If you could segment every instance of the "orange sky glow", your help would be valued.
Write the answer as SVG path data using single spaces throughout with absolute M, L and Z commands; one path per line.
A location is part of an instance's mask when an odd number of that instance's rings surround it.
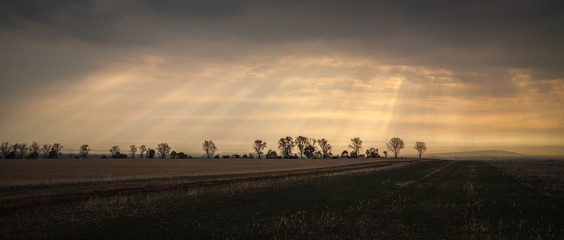
M 385 142 L 393 137 L 401 137 L 406 143 L 405 154 L 414 154 L 414 141 L 426 141 L 430 153 L 473 150 L 500 149 L 527 154 L 564 154 L 564 75 L 561 71 L 561 36 L 539 36 L 537 40 L 513 38 L 513 34 L 537 30 L 531 29 L 473 32 L 452 32 L 467 23 L 442 21 L 399 18 L 385 26 L 379 16 L 364 13 L 361 9 L 322 8 L 311 20 L 295 24 L 281 21 L 289 9 L 264 5 L 245 8 L 245 14 L 230 11 L 186 18 L 168 9 L 139 8 L 140 13 L 132 14 L 113 3 L 84 11 L 95 16 L 120 15 L 101 23 L 57 9 L 45 10 L 50 13 L 33 18 L 11 5 L 5 13 L 13 21 L 2 22 L 0 38 L 2 68 L 0 100 L 4 108 L 0 121 L 0 141 L 18 142 L 61 143 L 71 152 L 86 143 L 96 150 L 105 151 L 115 144 L 127 149 L 130 144 L 153 146 L 166 141 L 177 151 L 200 153 L 202 141 L 213 139 L 220 153 L 249 153 L 254 139 L 266 140 L 268 149 L 277 149 L 277 140 L 286 136 L 303 136 L 328 139 L 336 154 L 346 149 L 352 137 L 360 137 L 364 142 L 364 150 L 373 147 L 385 150 Z M 55 16 L 80 19 L 81 28 L 57 20 Z M 504 29 L 510 25 L 493 22 L 491 28 Z M 402 9 L 385 5 L 400 15 L 408 13 Z M 476 36 L 476 40 L 466 42 L 462 36 Z M 91 28 L 93 32 L 82 32 L 85 27 Z M 348 19 L 349 14 L 363 17 Z M 305 16 L 295 13 L 296 20 Z M 360 21 L 368 21 L 366 28 Z
M 403 138 L 409 145 L 416 141 L 426 141 L 432 152 L 481 148 L 511 148 L 516 151 L 535 153 L 535 146 L 564 145 L 563 108 L 564 84 L 559 80 L 534 83 L 551 89 L 547 92 L 540 92 L 530 81 L 525 70 L 513 70 L 512 87 L 517 90 L 515 95 L 499 97 L 466 95 L 470 91 L 479 91 L 481 86 L 466 85 L 452 78 L 448 70 L 419 67 L 383 65 L 372 59 L 361 59 L 342 56 L 322 57 L 302 57 L 286 56 L 268 59 L 253 57 L 244 62 L 230 63 L 193 62 L 189 68 L 173 63 L 179 61 L 175 57 L 167 56 L 141 55 L 109 66 L 70 84 L 66 83 L 52 87 L 58 91 L 29 96 L 11 106 L 12 115 L 6 118 L 3 131 L 13 141 L 63 142 L 67 148 L 76 148 L 85 143 L 104 149 L 116 144 L 124 147 L 134 144 L 156 145 L 161 142 L 168 142 L 176 149 L 189 152 L 200 152 L 200 141 L 213 138 L 222 152 L 247 152 L 255 139 L 264 139 L 274 150 L 279 137 L 300 135 L 327 139 L 338 149 L 345 149 L 351 137 L 361 137 L 367 146 L 383 149 L 387 140 L 395 136 Z M 533 148 L 519 150 L 525 146 Z

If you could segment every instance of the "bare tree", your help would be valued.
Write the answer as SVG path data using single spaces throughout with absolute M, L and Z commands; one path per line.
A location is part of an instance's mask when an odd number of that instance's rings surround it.
M 41 149 L 40 151 L 43 156 L 43 158 L 47 159 L 49 156 L 50 150 L 51 152 L 52 145 L 50 144 L 44 144 Z
M 426 144 L 425 142 L 424 142 L 416 142 L 415 146 L 414 144 L 414 149 L 418 151 L 419 157 L 420 161 L 422 157 L 422 155 L 427 149 Z
M 214 144 L 213 140 L 205 140 L 202 145 L 203 149 L 206 154 L 207 158 L 210 159 L 212 158 L 214 154 L 217 149 L 216 145 Z
M 58 158 L 62 156 L 62 154 L 61 152 L 64 146 L 58 143 L 54 143 L 51 148 L 51 149 L 49 153 L 49 158 Z
M 360 150 L 362 149 L 362 145 L 363 141 L 360 138 L 356 137 L 351 139 L 351 144 L 348 146 L 353 150 L 350 152 L 350 156 L 354 158 L 357 158 L 359 155 Z
M 27 152 L 29 151 L 29 147 L 26 143 L 22 143 L 22 145 L 21 143 L 19 147 L 20 155 L 20 156 L 22 159 L 26 157 Z
M 135 158 L 135 154 L 137 151 L 138 150 L 136 146 L 134 145 L 130 145 L 131 158 Z
M 18 143 L 20 144 L 15 144 L 14 146 L 16 151 L 19 151 L 19 158 L 25 158 L 25 155 L 28 149 L 27 144 L 25 143 Z
M 260 156 L 262 156 L 264 148 L 267 146 L 267 143 L 262 140 L 255 140 L 254 145 L 253 143 L 253 148 L 256 153 L 257 153 L 259 159 L 263 157 Z
M 144 154 L 147 150 L 146 145 L 141 145 L 139 148 L 140 154 L 140 158 L 143 158 L 144 156 Z
M 19 153 L 18 155 L 19 147 L 19 143 L 16 143 L 12 145 L 11 148 L 13 150 L 11 150 L 13 154 L 12 158 L 16 159 L 19 158 Z
M 39 158 L 40 149 L 40 145 L 36 142 L 34 141 L 29 147 L 30 156 L 29 154 L 28 158 L 32 158 L 34 159 Z
M 331 153 L 332 149 L 332 147 L 328 142 L 326 139 L 322 138 L 322 139 L 317 140 L 318 143 L 322 153 L 322 155 L 324 159 L 328 157 Z
M 313 155 L 314 155 L 314 158 L 323 158 L 323 154 L 320 150 L 316 150 Z
M 285 158 L 290 158 L 292 155 L 292 150 L 296 143 L 293 141 L 292 137 L 288 136 L 285 138 L 281 138 L 278 143 L 279 146 L 278 147 L 281 153 L 281 155 Z
M 121 152 L 119 146 L 117 145 L 112 146 L 109 150 L 109 151 L 112 155 L 113 158 L 114 156 L 114 158 L 118 156 L 120 153 Z
M 395 158 L 397 158 L 401 149 L 405 147 L 403 140 L 399 138 L 395 137 L 392 137 L 387 144 L 387 148 L 393 153 L 394 153 Z
M 10 155 L 11 149 L 12 148 L 9 143 L 10 142 L 3 142 L 0 146 L 0 151 L 2 154 L 3 158 L 8 158 L 9 153 Z
M 168 143 L 159 143 L 157 147 L 157 151 L 159 154 L 161 159 L 162 158 L 166 158 L 169 154 L 171 150 L 171 148 Z
M 79 153 L 81 157 L 86 158 L 87 158 L 87 157 L 89 153 L 90 149 L 89 145 L 85 144 L 80 147 L 80 151 Z
M 303 158 L 304 151 L 305 149 L 309 144 L 309 139 L 306 137 L 302 136 L 298 136 L 295 140 L 295 146 L 296 144 L 300 152 L 300 158 Z

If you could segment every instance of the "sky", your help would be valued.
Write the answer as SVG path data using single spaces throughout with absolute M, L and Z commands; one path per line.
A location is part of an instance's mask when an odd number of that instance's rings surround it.
M 385 150 L 385 144 L 391 137 L 401 137 L 406 144 L 405 154 L 412 154 L 415 141 L 426 141 L 429 153 L 472 150 L 501 149 L 528 154 L 564 154 L 564 7 L 562 1 L 330 1 L 284 1 L 280 0 L 234 1 L 125 0 L 75 1 L 20 0 L 0 2 L 0 99 L 3 109 L 0 119 L 0 141 L 18 142 L 61 143 L 68 149 L 78 149 L 83 143 L 102 152 L 117 144 L 124 150 L 131 144 L 153 146 L 166 141 L 175 151 L 202 152 L 202 142 L 209 139 L 215 141 L 219 152 L 250 152 L 255 138 L 267 141 L 267 149 L 277 149 L 277 139 L 287 136 L 303 136 L 328 139 L 335 154 L 345 150 L 353 137 L 361 137 L 365 149 L 373 147 Z

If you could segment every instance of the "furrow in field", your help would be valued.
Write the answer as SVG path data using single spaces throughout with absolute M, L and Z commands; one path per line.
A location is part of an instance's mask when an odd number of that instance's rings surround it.
M 152 180 L 138 180 L 111 182 L 80 184 L 70 184 L 50 186 L 43 188 L 18 189 L 4 191 L 0 197 L 0 213 L 22 208 L 26 208 L 44 204 L 49 204 L 62 203 L 86 199 L 99 196 L 109 196 L 119 194 L 130 194 L 155 192 L 185 188 L 211 186 L 235 183 L 249 181 L 256 181 L 280 178 L 314 175 L 323 175 L 340 174 L 350 172 L 366 171 L 370 169 L 397 166 L 402 166 L 413 161 L 388 161 L 386 162 L 381 162 L 312 169 L 307 169 L 290 171 L 268 172 L 248 174 L 217 176 L 190 178 L 168 178 Z

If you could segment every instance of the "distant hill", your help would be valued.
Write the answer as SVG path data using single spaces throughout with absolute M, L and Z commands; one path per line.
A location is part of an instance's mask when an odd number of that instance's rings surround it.
M 525 156 L 523 155 L 518 153 L 502 150 L 481 150 L 479 151 L 471 151 L 453 152 L 441 153 L 427 154 L 431 157 L 514 157 Z

